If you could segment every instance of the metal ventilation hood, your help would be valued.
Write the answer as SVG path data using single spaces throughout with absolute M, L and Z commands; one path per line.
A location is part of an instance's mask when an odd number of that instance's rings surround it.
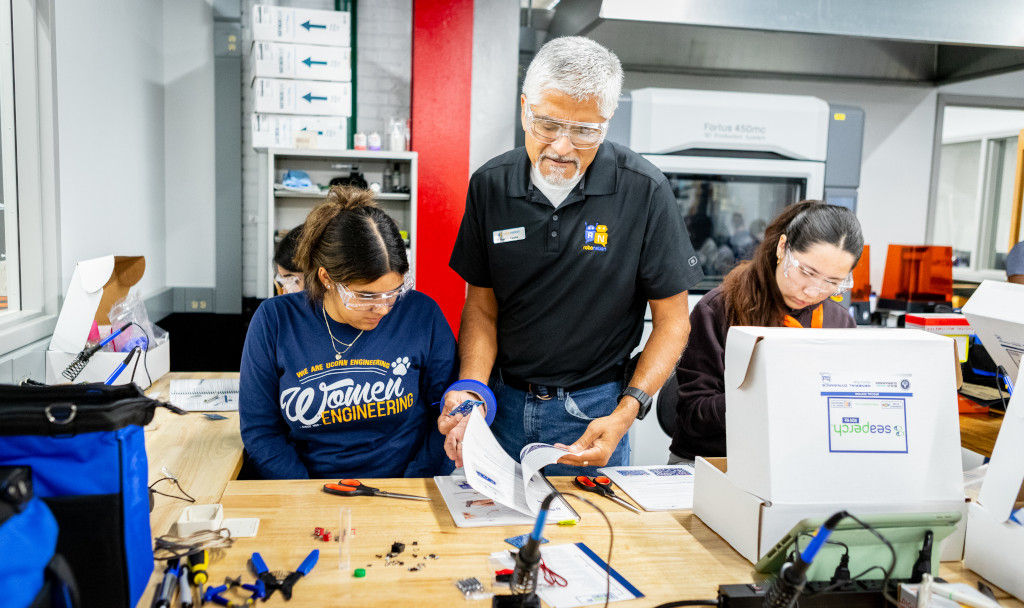
M 582 34 L 615 50 L 627 70 L 638 71 L 719 75 L 826 79 L 937 85 L 1024 68 L 1024 0 L 563 0 L 554 7 L 546 38 Z

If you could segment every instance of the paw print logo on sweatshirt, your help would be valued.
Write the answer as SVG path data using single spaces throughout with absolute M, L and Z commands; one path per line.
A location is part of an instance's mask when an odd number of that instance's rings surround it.
M 398 376 L 404 376 L 408 371 L 410 363 L 410 359 L 407 357 L 399 357 L 391 364 L 393 373 Z

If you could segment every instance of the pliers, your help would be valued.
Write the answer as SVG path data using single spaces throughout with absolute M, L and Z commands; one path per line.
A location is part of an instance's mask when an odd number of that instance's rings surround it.
M 318 561 L 319 555 L 319 550 L 313 550 L 303 561 L 296 571 L 289 573 L 282 579 L 271 573 L 260 554 L 253 552 L 249 564 L 258 580 L 264 584 L 265 593 L 262 599 L 265 603 L 275 590 L 280 590 L 286 601 L 291 599 L 293 586 L 300 579 L 311 571 Z

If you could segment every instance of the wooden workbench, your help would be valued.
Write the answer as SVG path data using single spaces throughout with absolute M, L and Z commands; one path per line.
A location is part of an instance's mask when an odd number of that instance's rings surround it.
M 311 573 L 296 584 L 293 599 L 286 604 L 277 594 L 267 606 L 397 606 L 440 607 L 461 606 L 465 601 L 452 583 L 457 579 L 475 575 L 490 589 L 488 555 L 509 548 L 502 539 L 528 532 L 529 526 L 456 528 L 432 479 L 375 479 L 373 485 L 387 490 L 431 497 L 432 503 L 374 497 L 343 498 L 321 492 L 322 480 L 268 481 L 231 481 L 222 497 L 226 517 L 261 517 L 258 537 L 238 539 L 223 559 L 210 567 L 211 580 L 219 582 L 226 576 L 247 575 L 246 562 L 252 552 L 260 552 L 270 570 L 294 570 L 312 549 L 321 549 L 320 561 Z M 616 533 L 611 565 L 647 597 L 613 605 L 640 608 L 680 599 L 715 599 L 718 584 L 754 582 L 753 566 L 689 511 L 633 513 L 604 499 L 599 504 L 607 511 Z M 543 534 L 554 544 L 584 542 L 604 560 L 608 546 L 608 531 L 602 518 L 585 505 L 575 503 L 584 520 L 575 527 L 548 526 Z M 311 535 L 315 525 L 337 531 L 340 507 L 351 508 L 354 531 L 348 568 L 339 568 L 339 543 L 318 541 Z M 943 563 L 940 574 L 947 580 L 972 584 L 979 578 L 959 563 Z M 402 566 L 387 567 L 377 556 L 386 553 L 394 540 L 406 543 Z M 574 491 L 568 478 L 552 478 L 557 490 Z M 997 591 L 1004 606 L 1024 606 L 1004 593 Z M 352 571 L 359 566 L 367 570 L 367 578 L 353 578 Z M 426 568 L 412 573 L 408 568 L 422 561 Z M 423 559 L 430 552 L 440 556 L 437 560 Z M 469 605 L 490 606 L 483 600 Z
M 178 415 L 160 407 L 156 412 L 153 421 L 145 427 L 145 440 L 150 484 L 164 477 L 163 468 L 178 478 L 182 488 L 200 504 L 218 503 L 229 481 L 236 478 L 242 462 L 242 443 L 237 412 L 224 412 L 225 420 L 211 421 L 197 413 Z M 154 507 L 150 516 L 151 530 L 154 537 L 168 533 L 183 511 L 191 503 L 154 494 Z M 168 399 L 170 380 L 177 378 L 227 378 L 238 377 L 238 373 L 183 373 L 173 372 L 162 377 L 146 391 L 148 396 L 164 400 Z M 153 589 L 162 576 L 162 569 L 157 569 L 151 577 L 147 590 L 137 606 L 143 608 L 150 606 Z M 178 491 L 169 481 L 159 482 L 155 488 L 167 494 L 178 495 Z
M 990 457 L 1003 420 L 1003 414 L 960 414 L 960 424 L 961 446 L 986 457 Z
M 527 532 L 527 526 L 456 529 L 432 479 L 374 480 L 374 485 L 395 491 L 432 497 L 431 503 L 369 497 L 348 499 L 321 493 L 322 481 L 233 481 L 240 467 L 242 447 L 236 413 L 227 413 L 228 420 L 210 421 L 197 414 L 178 416 L 161 409 L 145 431 L 151 482 L 163 477 L 162 467 L 179 477 L 182 485 L 200 504 L 223 503 L 226 517 L 258 517 L 262 521 L 256 538 L 240 539 L 210 570 L 212 582 L 248 573 L 245 564 L 253 551 L 260 551 L 272 570 L 294 570 L 311 549 L 321 549 L 320 561 L 309 577 L 297 583 L 291 606 L 452 606 L 465 602 L 452 584 L 455 579 L 473 575 L 488 581 L 487 555 L 505 549 L 503 538 Z M 609 502 L 606 507 L 616 531 L 612 565 L 648 597 L 622 606 L 653 606 L 669 600 L 713 598 L 718 585 L 754 581 L 753 567 L 691 512 L 633 514 Z M 607 550 L 607 532 L 602 519 L 583 505 L 577 506 L 584 522 L 573 528 L 547 527 L 545 534 L 553 543 L 584 542 L 603 558 Z M 352 508 L 354 531 L 350 567 L 342 572 L 338 565 L 338 544 L 318 542 L 310 535 L 315 525 L 337 530 L 339 506 Z M 151 520 L 153 536 L 166 533 L 188 503 L 156 495 Z M 981 451 L 967 440 L 994 442 L 1000 419 L 960 416 L 965 447 Z M 171 373 L 161 379 L 147 392 L 166 399 L 171 378 L 220 378 L 237 376 L 229 373 Z M 405 567 L 386 567 L 375 555 L 384 553 L 395 539 L 407 543 Z M 957 562 L 942 565 L 943 578 L 972 583 L 978 578 Z M 138 607 L 147 608 L 162 570 L 158 567 Z M 411 558 L 413 541 L 417 541 L 420 558 L 430 552 L 441 556 L 437 561 Z M 368 577 L 357 580 L 350 575 L 355 567 L 366 567 Z M 554 478 L 557 489 L 571 490 L 567 479 Z M 422 561 L 427 565 L 423 571 L 411 572 L 407 568 Z M 1009 598 L 1002 605 L 1024 607 L 1024 603 Z M 267 605 L 285 605 L 278 593 Z M 163 482 L 159 489 L 173 494 L 170 484 Z

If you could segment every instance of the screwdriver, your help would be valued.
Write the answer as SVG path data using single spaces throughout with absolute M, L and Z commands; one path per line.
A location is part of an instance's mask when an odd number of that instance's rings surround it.
M 198 588 L 199 596 L 203 597 L 203 586 L 208 580 L 208 575 L 207 571 L 210 561 L 210 555 L 208 550 L 202 550 L 202 551 L 188 555 L 188 565 L 190 572 L 190 582 Z
M 193 604 L 193 600 L 192 591 L 189 585 L 189 577 L 190 573 L 188 565 L 182 565 L 179 569 L 178 604 L 180 608 L 192 608 Z

